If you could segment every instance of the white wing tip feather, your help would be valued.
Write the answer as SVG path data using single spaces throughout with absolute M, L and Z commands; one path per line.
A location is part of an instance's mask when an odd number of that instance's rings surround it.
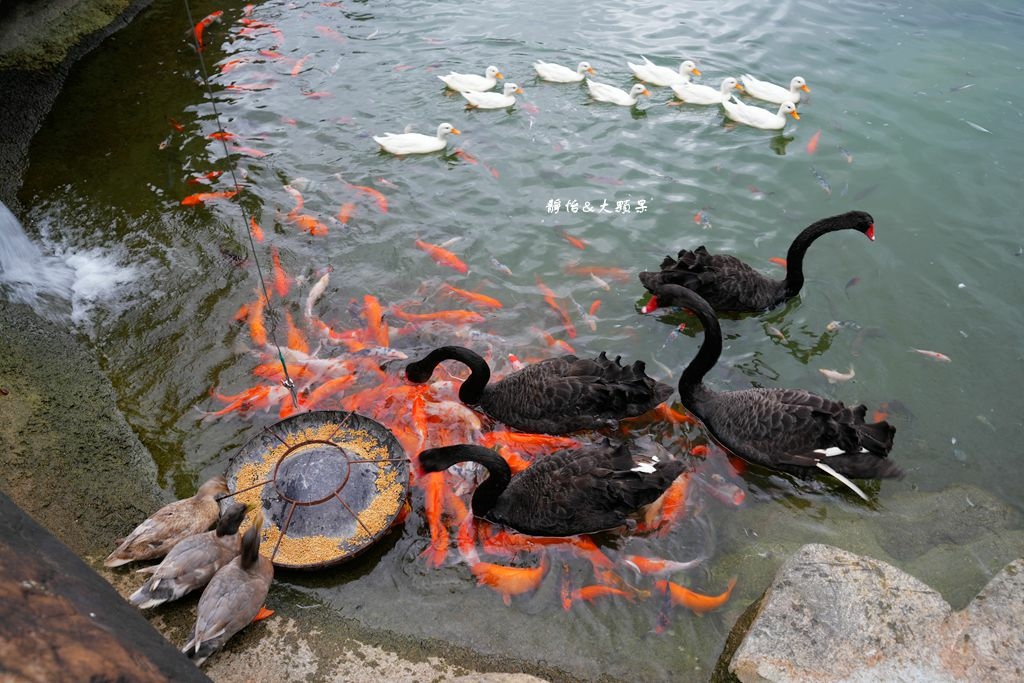
M 816 466 L 823 471 L 829 474 L 847 486 L 865 501 L 869 501 L 868 497 L 861 489 L 845 476 L 839 473 L 827 464 L 817 461 Z

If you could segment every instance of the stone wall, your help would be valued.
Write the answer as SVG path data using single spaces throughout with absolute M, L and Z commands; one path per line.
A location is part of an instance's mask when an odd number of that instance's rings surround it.
M 30 139 L 39 129 L 59 93 L 71 65 L 94 48 L 106 37 L 128 24 L 151 0 L 6 0 L 0 3 L 0 200 L 17 213 L 19 208 L 16 198 L 26 168 Z

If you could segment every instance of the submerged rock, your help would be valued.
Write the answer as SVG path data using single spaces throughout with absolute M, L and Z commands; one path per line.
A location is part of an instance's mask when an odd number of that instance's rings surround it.
M 741 681 L 817 682 L 834 681 L 945 681 L 1020 680 L 1024 674 L 1024 558 L 1010 563 L 961 611 L 955 612 L 939 593 L 892 565 L 826 545 L 812 544 L 805 546 L 783 564 L 764 597 L 757 614 L 731 661 L 729 671 Z

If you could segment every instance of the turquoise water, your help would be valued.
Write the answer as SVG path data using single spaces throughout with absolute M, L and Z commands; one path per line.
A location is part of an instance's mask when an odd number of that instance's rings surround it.
M 807 283 L 800 299 L 764 315 L 724 321 L 725 352 L 709 379 L 716 387 L 801 386 L 873 409 L 886 401 L 898 430 L 891 457 L 909 472 L 905 480 L 867 487 L 876 500 L 866 507 L 830 485 L 801 484 L 753 470 L 739 478 L 719 455 L 708 466 L 748 492 L 744 512 L 770 516 L 805 542 L 840 539 L 851 514 L 882 518 L 898 500 L 958 483 L 977 485 L 1021 509 L 1024 477 L 1016 463 L 1021 436 L 1022 254 L 1019 145 L 1024 125 L 1015 86 L 1022 78 L 1017 54 L 1024 18 L 1014 2 L 964 4 L 597 2 L 528 7 L 494 3 L 262 3 L 251 16 L 279 28 L 240 36 L 241 5 L 196 4 L 195 19 L 223 9 L 224 21 L 207 29 L 206 65 L 250 60 L 212 81 L 224 128 L 266 157 L 234 156 L 244 187 L 240 202 L 268 234 L 256 255 L 270 273 L 269 245 L 279 248 L 284 269 L 299 278 L 284 306 L 296 314 L 323 268 L 335 269 L 318 312 L 343 328 L 360 324 L 359 304 L 366 293 L 413 310 L 463 306 L 435 293 L 442 281 L 500 298 L 505 306 L 473 329 L 392 339 L 409 356 L 451 339 L 529 358 L 553 354 L 534 327 L 566 339 L 559 317 L 544 304 L 537 277 L 562 298 L 580 334 L 570 341 L 580 355 L 604 350 L 646 360 L 650 374 L 672 383 L 696 350 L 697 337 L 671 334 L 680 317 L 639 316 L 640 284 L 606 277 L 609 292 L 585 273 L 590 266 L 644 271 L 684 246 L 731 253 L 781 277 L 770 257 L 783 257 L 794 234 L 815 219 L 857 208 L 873 213 L 878 241 L 871 243 L 854 234 L 832 234 L 813 245 L 805 264 Z M 209 392 L 236 393 L 254 384 L 249 336 L 230 317 L 254 296 L 255 280 L 243 218 L 231 201 L 187 208 L 179 200 L 201 188 L 185 183 L 190 175 L 228 169 L 220 142 L 204 137 L 217 130 L 179 3 L 157 2 L 73 69 L 65 91 L 35 142 L 21 198 L 27 231 L 65 249 L 105 249 L 139 272 L 117 306 L 98 308 L 87 325 L 131 424 L 157 459 L 163 486 L 185 496 L 274 414 L 203 421 L 201 412 L 220 408 Z M 697 486 L 687 521 L 668 539 L 609 542 L 609 551 L 647 552 L 681 560 L 709 553 L 701 570 L 675 578 L 694 589 L 717 594 L 737 574 L 737 590 L 725 609 L 697 618 L 677 609 L 667 634 L 654 635 L 659 606 L 608 601 L 561 610 L 555 570 L 532 597 L 516 598 L 508 609 L 458 564 L 430 570 L 417 557 L 428 537 L 418 514 L 378 552 L 341 571 L 281 578 L 371 627 L 445 640 L 546 665 L 577 677 L 706 679 L 730 626 L 771 577 L 725 560 L 714 549 L 744 545 L 732 509 Z M 728 125 L 718 107 L 668 106 L 672 92 L 660 87 L 633 109 L 589 102 L 584 85 L 540 83 L 529 66 L 533 60 L 593 64 L 600 80 L 629 89 L 627 64 L 642 54 L 663 65 L 695 58 L 707 85 L 746 72 L 780 83 L 802 74 L 813 91 L 781 133 Z M 450 70 L 481 72 L 491 63 L 526 91 L 513 110 L 466 111 L 435 77 Z M 400 159 L 380 152 L 370 136 L 407 127 L 430 134 L 444 120 L 463 131 L 443 153 Z M 282 187 L 290 182 L 330 229 L 324 237 L 306 236 L 286 219 L 294 200 Z M 435 265 L 413 242 L 449 243 L 470 268 L 466 276 Z M 644 429 L 675 452 L 704 440 L 698 428 Z M 830 386 L 817 370 L 853 366 L 854 380 Z M 387 213 L 337 178 L 384 193 Z M 569 201 L 610 206 L 607 215 L 566 211 Z M 596 298 L 602 302 L 592 331 L 572 302 L 587 309 Z M 346 201 L 357 205 L 347 226 L 333 218 Z M 938 350 L 953 360 L 939 363 L 910 349 Z M 569 569 L 583 581 L 587 564 L 568 558 Z M 227 90 L 230 83 L 270 85 L 260 90 Z M 614 213 L 625 199 L 646 212 Z M 212 189 L 230 189 L 227 172 Z M 587 243 L 581 252 L 562 231 Z M 806 148 L 819 130 L 817 151 Z

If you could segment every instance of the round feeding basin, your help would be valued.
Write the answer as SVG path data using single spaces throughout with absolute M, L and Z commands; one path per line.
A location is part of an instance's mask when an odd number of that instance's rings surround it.
M 230 461 L 226 477 L 234 500 L 263 508 L 265 518 L 260 549 L 276 566 L 292 568 L 321 568 L 347 560 L 365 550 L 390 529 L 406 502 L 409 480 L 408 459 L 394 435 L 380 423 L 355 413 L 339 411 L 316 411 L 299 414 L 269 426 L 247 442 Z

